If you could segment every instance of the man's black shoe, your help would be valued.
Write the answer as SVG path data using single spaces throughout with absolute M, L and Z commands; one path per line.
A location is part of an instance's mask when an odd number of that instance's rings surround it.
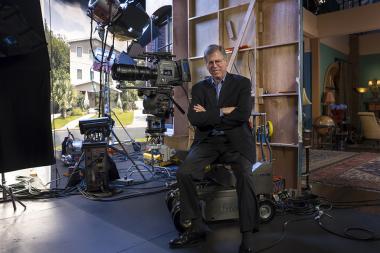
M 169 243 L 170 248 L 179 248 L 188 247 L 206 239 L 206 233 L 204 232 L 195 232 L 187 231 L 183 233 L 179 235 L 179 237 L 172 240 Z
M 254 253 L 254 252 L 253 248 L 246 248 L 241 245 L 239 249 L 239 253 Z

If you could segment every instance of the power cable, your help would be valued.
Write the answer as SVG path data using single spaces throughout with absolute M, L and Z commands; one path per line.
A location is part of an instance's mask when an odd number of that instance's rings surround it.
M 81 194 L 86 198 L 90 200 L 104 202 L 111 202 L 116 201 L 138 197 L 150 195 L 162 192 L 168 191 L 168 190 L 165 186 L 165 188 L 153 191 L 145 192 L 134 192 L 124 196 L 113 198 L 102 198 L 90 193 L 86 192 L 79 188 L 78 189 Z
M 298 219 L 290 220 L 283 223 L 281 237 L 272 244 L 257 251 L 258 253 L 263 252 L 272 248 L 279 244 L 286 236 L 286 228 L 290 223 L 314 219 L 323 230 L 336 236 L 351 240 L 366 241 L 378 241 L 380 238 L 375 232 L 369 229 L 356 226 L 343 228 L 341 232 L 338 232 L 328 227 L 322 220 L 326 216 L 335 221 L 335 218 L 326 212 L 336 208 L 337 208 L 334 204 L 347 204 L 358 203 L 353 207 L 372 205 L 380 205 L 380 203 L 376 203 L 379 199 L 364 200 L 358 201 L 343 201 L 333 202 L 321 197 L 313 198 L 308 197 L 300 198 L 290 198 L 286 192 L 278 202 L 277 200 L 277 205 L 278 211 L 284 214 L 303 215 L 307 215 L 307 217 Z
M 329 233 L 330 233 L 339 237 L 340 237 L 351 240 L 364 241 L 376 241 L 380 240 L 380 237 L 375 235 L 375 232 L 371 230 L 365 228 L 357 227 L 348 227 L 343 230 L 343 232 L 337 232 L 331 229 L 322 222 L 322 217 L 327 217 L 331 219 L 331 220 L 335 220 L 335 219 L 332 215 L 328 214 L 321 210 L 319 210 L 318 214 L 315 218 L 321 228 Z M 357 233 L 366 234 L 363 236 L 355 235 L 355 231 Z
M 282 228 L 282 233 L 280 238 L 270 245 L 261 249 L 257 250 L 256 252 L 258 253 L 266 251 L 276 246 L 282 241 L 283 241 L 286 236 L 286 230 L 287 226 L 291 223 L 299 222 L 307 220 L 311 220 L 314 218 L 312 217 L 304 217 L 306 218 L 301 218 L 297 219 L 289 220 L 283 223 Z

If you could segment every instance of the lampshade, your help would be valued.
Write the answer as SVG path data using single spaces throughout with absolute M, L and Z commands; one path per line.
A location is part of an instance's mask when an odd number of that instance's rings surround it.
M 326 104 L 331 104 L 335 103 L 335 97 L 333 92 L 332 91 L 328 91 L 325 93 L 324 102 Z
M 362 94 L 368 92 L 368 87 L 355 87 L 355 91 L 360 94 Z
M 302 104 L 303 106 L 310 105 L 312 104 L 308 97 L 306 93 L 306 89 L 304 87 L 303 89 L 302 100 Z

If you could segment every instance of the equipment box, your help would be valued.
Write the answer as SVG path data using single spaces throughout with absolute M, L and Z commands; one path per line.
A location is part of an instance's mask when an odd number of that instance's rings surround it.
M 203 217 L 206 222 L 210 221 L 214 221 L 235 219 L 239 219 L 238 209 L 238 205 L 236 189 L 217 186 L 215 187 L 210 187 L 206 189 L 198 189 L 198 193 L 200 197 L 201 201 L 201 205 L 202 213 Z

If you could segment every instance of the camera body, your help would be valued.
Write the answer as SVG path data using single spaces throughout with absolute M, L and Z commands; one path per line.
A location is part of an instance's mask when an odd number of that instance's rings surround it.
M 158 64 L 158 70 L 156 82 L 155 82 L 157 86 L 178 86 L 183 84 L 183 82 L 187 82 L 191 81 L 190 74 L 189 64 L 187 59 L 182 59 L 177 61 L 165 60 L 161 60 Z
M 147 58 L 148 62 L 152 63 L 152 67 L 126 64 L 114 64 L 112 67 L 112 79 L 120 81 L 135 81 L 139 80 L 144 81 L 150 81 L 151 87 L 126 87 L 138 90 L 138 95 L 143 98 L 143 114 L 154 115 L 146 117 L 148 125 L 145 133 L 158 135 L 162 134 L 166 131 L 165 124 L 165 120 L 169 118 L 173 113 L 173 87 L 181 85 L 185 82 L 191 81 L 189 64 L 187 59 L 183 59 L 175 61 L 171 59 L 175 56 L 170 53 L 164 52 L 158 52 L 154 53 L 146 53 L 142 54 Z
M 190 74 L 189 64 L 187 59 L 183 59 L 175 61 L 171 60 L 172 55 L 169 53 L 143 53 L 148 59 L 148 61 L 153 63 L 152 67 L 132 65 L 128 64 L 113 64 L 112 69 L 112 79 L 120 81 L 134 81 L 139 80 L 146 81 L 150 81 L 153 87 L 170 87 L 182 85 L 185 82 L 191 81 Z

